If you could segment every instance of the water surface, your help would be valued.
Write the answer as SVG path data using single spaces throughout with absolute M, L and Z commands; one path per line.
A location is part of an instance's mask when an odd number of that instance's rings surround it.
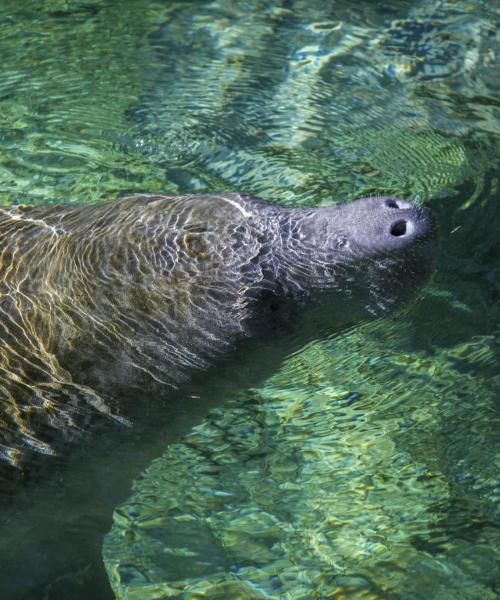
M 389 319 L 313 343 L 291 358 L 259 389 L 243 390 L 175 444 L 175 430 L 110 435 L 75 454 L 68 466 L 39 487 L 26 486 L 3 500 L 0 596 L 8 598 L 113 598 L 163 598 L 381 598 L 492 599 L 498 597 L 499 518 L 498 409 L 498 236 L 500 3 L 477 1 L 331 2 L 302 1 L 262 2 L 120 2 L 41 1 L 3 2 L 0 11 L 2 74 L 0 85 L 0 187 L 2 204 L 96 202 L 133 191 L 189 192 L 243 190 L 285 205 L 328 205 L 371 194 L 396 194 L 430 206 L 440 226 L 441 244 L 436 275 L 414 306 Z

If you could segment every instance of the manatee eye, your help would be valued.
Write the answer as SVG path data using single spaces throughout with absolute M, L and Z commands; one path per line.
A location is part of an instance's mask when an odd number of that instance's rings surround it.
M 339 236 L 336 240 L 334 244 L 335 249 L 341 249 L 347 246 L 348 244 L 348 238 L 345 236 Z

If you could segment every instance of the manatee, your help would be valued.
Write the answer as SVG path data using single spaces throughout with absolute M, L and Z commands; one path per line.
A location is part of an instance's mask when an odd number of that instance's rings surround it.
M 99 423 L 132 423 L 148 412 L 158 415 L 174 393 L 186 393 L 192 381 L 204 382 L 205 374 L 232 364 L 236 378 L 259 370 L 258 363 L 266 364 L 268 348 L 279 348 L 280 359 L 309 341 L 366 320 L 381 317 L 411 301 L 432 272 L 436 233 L 427 209 L 397 198 L 371 197 L 331 207 L 311 208 L 286 208 L 240 193 L 173 196 L 150 194 L 131 196 L 98 205 L 33 207 L 21 206 L 0 209 L 0 453 L 4 463 L 18 467 L 40 455 L 58 454 L 66 444 L 99 427 Z M 245 358 L 252 353 L 253 359 L 245 368 Z

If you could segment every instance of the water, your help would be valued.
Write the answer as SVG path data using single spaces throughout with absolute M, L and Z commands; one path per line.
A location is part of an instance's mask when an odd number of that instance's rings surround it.
M 369 324 L 332 339 L 319 340 L 291 358 L 261 387 L 236 394 L 228 406 L 215 411 L 179 442 L 172 431 L 114 434 L 75 454 L 66 470 L 57 472 L 43 485 L 3 493 L 0 596 L 7 598 L 112 598 L 108 576 L 116 596 L 131 598 L 387 598 L 488 599 L 498 597 L 499 518 L 498 411 L 498 235 L 500 2 L 337 2 L 146 2 L 74 1 L 6 2 L 0 8 L 2 75 L 0 82 L 0 186 L 2 203 L 98 202 L 131 191 L 185 192 L 241 189 L 285 205 L 326 205 L 369 194 L 392 193 L 430 205 L 442 231 L 437 273 L 414 307 L 382 322 Z

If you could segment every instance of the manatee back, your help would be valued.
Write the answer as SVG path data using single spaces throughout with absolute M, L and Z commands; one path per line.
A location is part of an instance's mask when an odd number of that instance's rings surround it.
M 236 194 L 176 197 L 142 195 L 96 206 L 1 209 L 0 214 L 0 368 L 4 376 L 0 385 L 2 456 L 12 463 L 19 462 L 26 447 L 50 454 L 54 437 L 74 438 L 98 413 L 106 418 L 124 416 L 123 404 L 143 400 L 160 390 L 169 391 L 189 379 L 193 372 L 208 367 L 246 335 L 259 291 L 273 285 L 262 269 L 262 259 L 269 251 L 276 228 L 273 208 L 258 200 Z

